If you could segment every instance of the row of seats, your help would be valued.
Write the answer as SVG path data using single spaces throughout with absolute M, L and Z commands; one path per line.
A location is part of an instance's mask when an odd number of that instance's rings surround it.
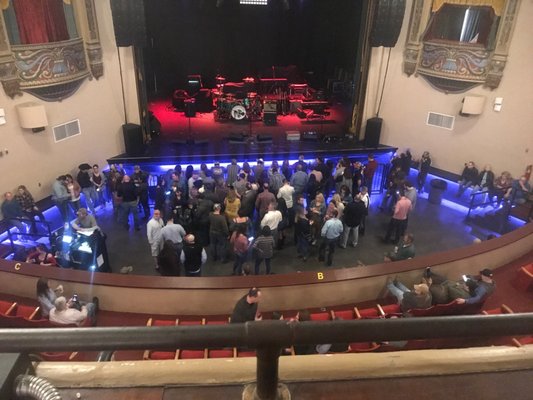
M 43 318 L 40 313 L 40 307 L 19 304 L 16 302 L 11 302 L 0 300 L 0 327 L 29 328 L 66 327 L 79 327 L 75 324 L 66 325 L 53 323 L 47 318 Z M 83 326 L 90 326 L 90 322 L 88 318 Z
M 522 291 L 533 291 L 533 263 L 529 263 L 529 264 L 522 266 L 518 269 L 517 274 L 513 282 L 514 287 Z

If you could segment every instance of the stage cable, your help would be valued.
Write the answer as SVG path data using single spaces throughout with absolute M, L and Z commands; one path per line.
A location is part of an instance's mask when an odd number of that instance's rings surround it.
M 389 51 L 387 59 L 386 67 L 384 77 L 382 86 L 381 91 L 380 97 L 376 114 L 376 117 L 379 117 L 379 114 L 382 102 L 385 86 L 388 73 L 389 65 L 391 54 L 392 49 L 393 48 L 389 47 Z
M 120 48 L 121 47 L 117 46 L 117 52 L 119 64 L 119 68 L 121 85 L 122 97 L 123 103 L 124 119 L 124 123 L 126 124 L 128 123 L 127 118 L 127 114 L 125 100 L 125 96 L 124 85 L 122 67 L 120 52 Z

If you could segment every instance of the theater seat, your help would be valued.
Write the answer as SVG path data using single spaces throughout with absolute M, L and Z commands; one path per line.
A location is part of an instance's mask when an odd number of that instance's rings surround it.
M 234 358 L 236 354 L 235 355 L 236 351 L 235 349 L 212 349 L 208 350 L 208 357 L 206 358 Z
M 341 310 L 337 311 L 331 310 L 331 315 L 332 319 L 339 318 L 343 320 L 353 320 L 356 318 L 355 311 L 352 309 L 348 310 Z
M 358 319 L 373 318 L 380 318 L 381 316 L 377 307 L 375 308 L 367 308 L 359 310 L 356 306 L 354 310 Z
M 30 320 L 34 319 L 35 317 L 38 313 L 40 309 L 39 307 L 38 307 L 23 305 L 16 303 L 17 304 L 16 306 L 15 315 Z
M 527 345 L 532 345 L 533 343 L 533 336 L 528 336 L 530 337 L 524 337 L 519 339 L 515 338 L 512 339 L 512 340 L 515 345 L 515 346 L 520 347 Z
M 207 353 L 206 350 L 178 350 L 177 355 L 177 359 L 202 359 L 207 357 Z
M 486 310 L 482 311 L 482 314 L 487 315 L 491 315 L 508 314 L 512 314 L 514 313 L 507 305 L 503 304 L 500 307 L 489 310 Z
M 326 312 L 322 312 L 318 313 L 311 313 L 310 315 L 311 321 L 329 321 L 330 319 L 330 313 Z
M 237 357 L 256 357 L 256 351 L 254 350 L 237 350 Z
M 373 342 L 360 342 L 356 343 L 350 343 L 348 352 L 351 353 L 356 353 L 369 352 L 374 351 L 380 348 L 380 344 Z
M 178 354 L 176 350 L 169 349 L 167 350 L 157 350 L 153 351 L 149 350 L 145 350 L 143 357 L 144 360 L 167 360 L 176 359 Z M 164 326 L 174 326 L 178 325 L 179 321 L 178 319 L 172 320 L 161 320 L 157 319 L 149 318 L 145 326 L 159 327 Z
M 517 270 L 517 274 L 513 282 L 514 287 L 520 290 L 525 291 L 533 291 L 533 262 L 524 266 Z
M 402 313 L 400 305 L 396 303 L 397 304 L 391 304 L 383 306 L 379 305 L 378 303 L 377 306 L 379 313 L 382 317 L 385 317 L 393 315 L 398 315 Z
M 77 352 L 40 352 L 42 353 L 34 354 L 33 356 L 42 361 L 71 361 L 75 359 L 79 353 Z
M 205 325 L 205 318 L 200 319 L 202 320 L 198 320 L 186 321 L 180 320 L 178 325 L 183 326 L 190 326 Z
M 0 314 L 7 315 L 11 315 L 12 312 L 16 306 L 16 303 L 12 302 L 4 301 L 0 300 Z

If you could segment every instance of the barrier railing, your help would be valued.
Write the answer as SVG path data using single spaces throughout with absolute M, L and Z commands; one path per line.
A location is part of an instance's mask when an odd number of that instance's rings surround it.
M 67 328 L 63 329 L 0 329 L 0 352 L 23 352 L 140 349 L 166 349 L 170 348 L 191 349 L 202 347 L 244 347 L 257 349 L 257 374 L 256 395 L 258 399 L 276 399 L 278 395 L 278 363 L 281 349 L 296 344 L 344 343 L 355 342 L 450 338 L 486 337 L 533 334 L 533 313 L 487 316 L 457 316 L 358 320 L 354 321 L 306 322 L 263 321 L 223 325 L 154 327 Z

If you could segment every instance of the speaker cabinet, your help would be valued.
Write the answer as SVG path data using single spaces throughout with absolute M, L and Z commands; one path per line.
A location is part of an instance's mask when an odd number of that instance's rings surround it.
M 191 99 L 187 99 L 184 101 L 185 109 L 185 116 L 190 118 L 196 116 L 196 103 L 194 98 L 189 98 Z
M 370 43 L 372 47 L 393 47 L 396 45 L 401 29 L 404 17 L 406 4 L 406 0 L 380 0 L 376 2 L 375 11 L 370 38 Z
M 381 118 L 375 117 L 367 120 L 366 128 L 365 130 L 364 147 L 370 147 L 377 148 L 379 144 L 382 125 L 383 119 Z
M 276 125 L 277 123 L 277 113 L 275 112 L 264 112 L 263 115 L 263 121 L 265 125 Z
M 144 0 L 111 0 L 111 6 L 113 22 L 115 34 L 116 46 L 121 47 L 135 46 L 144 47 L 147 45 L 145 21 L 144 4 Z
M 258 134 L 257 137 L 257 142 L 260 143 L 272 143 L 273 140 L 272 135 L 266 134 Z
M 140 125 L 134 124 L 122 124 L 124 139 L 125 147 L 127 155 L 132 156 L 138 156 L 142 155 L 144 151 L 144 147 L 142 129 Z

